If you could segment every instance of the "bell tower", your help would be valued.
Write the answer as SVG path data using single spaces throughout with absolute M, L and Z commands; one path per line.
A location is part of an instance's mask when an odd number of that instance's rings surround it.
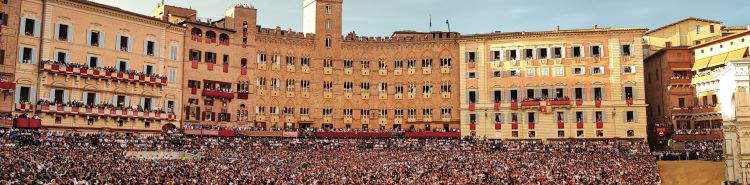
M 330 48 L 337 47 L 338 43 L 340 43 L 342 31 L 342 10 L 343 0 L 303 0 L 303 33 L 311 33 L 315 34 L 316 40 L 320 42 L 315 46 L 319 47 Z

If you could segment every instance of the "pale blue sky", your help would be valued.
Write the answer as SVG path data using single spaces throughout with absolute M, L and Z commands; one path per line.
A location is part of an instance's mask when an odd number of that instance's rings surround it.
M 537 31 L 554 29 L 557 24 L 563 29 L 580 28 L 589 28 L 596 24 L 602 27 L 626 27 L 655 28 L 690 16 L 721 21 L 730 26 L 750 24 L 750 0 L 566 0 L 344 0 L 343 32 L 357 31 L 358 35 L 379 36 L 387 36 L 398 30 L 407 30 L 428 31 L 428 14 L 432 15 L 433 29 L 446 31 L 445 20 L 449 18 L 452 30 L 465 34 L 493 32 L 497 30 L 506 31 Z M 239 3 L 250 4 L 258 9 L 258 24 L 272 28 L 279 26 L 284 29 L 291 28 L 296 31 L 302 31 L 302 0 L 166 0 L 167 4 L 188 7 L 198 10 L 199 17 L 217 19 L 222 17 L 227 8 Z M 126 10 L 149 15 L 160 0 L 91 0 L 93 1 L 119 7 Z

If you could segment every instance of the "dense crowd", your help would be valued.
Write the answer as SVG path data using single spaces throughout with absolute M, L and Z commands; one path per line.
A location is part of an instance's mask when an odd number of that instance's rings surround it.
M 40 132 L 36 131 L 5 129 L 0 132 L 0 184 L 27 184 L 40 183 L 63 184 L 656 184 L 660 182 L 654 158 L 643 140 L 614 140 L 496 141 L 417 139 L 381 139 L 375 140 L 307 138 L 280 139 L 274 138 L 245 138 L 191 137 L 171 134 L 162 136 L 140 137 L 93 134 Z M 125 156 L 126 151 L 185 151 L 201 157 L 194 160 L 159 160 L 130 158 Z
M 724 156 L 723 149 L 723 140 L 706 140 L 702 141 L 688 141 L 677 143 L 673 143 L 668 150 L 656 151 L 652 153 L 659 159 L 662 160 L 701 160 L 718 161 L 722 161 Z

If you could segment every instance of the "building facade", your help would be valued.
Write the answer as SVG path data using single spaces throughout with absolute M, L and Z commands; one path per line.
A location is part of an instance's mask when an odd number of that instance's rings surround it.
M 20 2 L 16 1 L 3 1 L 0 4 L 0 98 L 0 117 L 4 118 L 0 120 L 0 127 L 12 127 L 12 120 L 7 118 L 12 117 L 14 107 L 13 104 L 13 96 L 15 89 L 15 69 L 16 63 L 12 59 L 16 58 L 17 53 L 18 31 L 18 24 L 13 24 L 19 21 Z
M 239 127 L 263 129 L 301 128 L 350 129 L 360 130 L 381 129 L 425 130 L 454 130 L 459 128 L 457 79 L 459 70 L 451 64 L 457 57 L 457 45 L 458 33 L 436 32 L 429 33 L 408 31 L 395 32 L 391 37 L 361 37 L 352 32 L 343 37 L 341 30 L 342 0 L 309 0 L 303 2 L 304 22 L 304 33 L 281 29 L 264 28 L 256 24 L 256 9 L 246 6 L 235 6 L 229 10 L 223 19 L 214 21 L 197 21 L 195 10 L 162 5 L 154 12 L 154 16 L 186 27 L 184 50 L 188 58 L 184 64 L 185 78 L 183 82 L 184 122 L 185 126 L 230 128 Z
M 693 67 L 694 75 L 691 82 L 695 87 L 698 103 L 704 111 L 703 116 L 714 129 L 719 127 L 723 130 L 726 170 L 726 180 L 743 184 L 750 182 L 749 166 L 750 162 L 750 101 L 749 97 L 750 77 L 748 73 L 750 66 L 750 58 L 747 53 L 750 46 L 750 30 L 731 35 L 706 43 L 692 47 L 695 60 Z
M 89 131 L 160 132 L 165 128 L 174 128 L 179 126 L 179 110 L 175 109 L 181 98 L 181 85 L 182 53 L 168 50 L 169 46 L 182 46 L 184 28 L 154 18 L 83 0 L 50 0 L 46 1 L 28 0 L 10 2 L 20 2 L 19 20 L 14 23 L 19 25 L 17 48 L 17 57 L 5 58 L 16 65 L 14 73 L 16 86 L 14 96 L 16 114 L 30 117 L 35 114 L 41 121 L 41 127 L 55 129 L 71 129 Z
M 466 99 L 461 101 L 462 135 L 470 135 L 483 138 L 498 139 L 600 138 L 604 137 L 637 138 L 646 138 L 646 119 L 643 77 L 642 38 L 645 29 L 615 29 L 594 27 L 593 29 L 544 31 L 482 34 L 463 37 L 460 43 L 461 61 L 461 97 Z
M 651 141 L 666 141 L 674 131 L 687 129 L 700 128 L 706 125 L 701 125 L 694 121 L 693 109 L 698 105 L 695 95 L 695 88 L 691 85 L 692 73 L 693 55 L 692 50 L 686 47 L 674 47 L 661 49 L 645 59 L 644 66 L 644 72 L 646 88 L 649 93 L 646 94 L 646 102 L 648 105 L 648 130 Z
M 646 54 L 649 55 L 664 48 L 683 46 L 692 46 L 701 44 L 722 37 L 723 30 L 722 29 L 722 22 L 711 20 L 692 17 L 688 17 L 678 21 L 661 27 L 650 30 L 643 36 L 647 46 Z

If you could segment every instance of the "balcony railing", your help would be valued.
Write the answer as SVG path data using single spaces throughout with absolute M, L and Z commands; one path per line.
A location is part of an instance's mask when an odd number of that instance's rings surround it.
M 554 106 L 567 106 L 571 104 L 571 100 L 567 99 L 555 99 L 551 100 L 548 100 L 549 105 Z
M 237 92 L 237 98 L 240 99 L 248 99 L 249 97 L 249 92 Z
M 126 83 L 139 83 L 149 85 L 163 86 L 167 84 L 167 78 L 159 75 L 148 75 L 132 71 L 117 71 L 112 68 L 107 69 L 103 68 L 91 69 L 81 65 L 76 67 L 57 64 L 49 62 L 43 62 L 40 66 L 41 70 L 49 73 L 67 75 L 79 76 L 85 78 L 101 79 L 125 82 Z
M 15 106 L 16 111 L 23 112 L 29 112 L 33 111 L 34 107 L 34 105 L 30 103 L 16 103 Z
M 14 126 L 18 128 L 41 128 L 41 121 L 40 119 L 22 118 L 18 118 L 14 119 Z
M 681 107 L 676 107 L 672 109 L 672 114 L 675 115 L 683 115 L 698 114 L 715 113 L 719 113 L 720 111 L 719 107 L 713 106 L 702 106 L 700 107 L 687 107 L 679 108 Z
M 5 90 L 11 90 L 15 89 L 16 86 L 15 83 L 11 82 L 0 82 L 0 89 Z
M 217 90 L 213 90 L 205 89 L 202 91 L 202 95 L 208 97 L 214 97 L 228 99 L 232 99 L 234 98 L 234 94 L 231 92 L 226 92 Z
M 540 106 L 540 101 L 538 100 L 524 100 L 521 102 L 521 106 L 524 107 L 529 107 Z
M 476 108 L 476 103 L 472 102 L 470 102 L 469 105 L 469 109 L 470 111 L 474 111 Z
M 165 113 L 162 111 L 144 111 L 132 109 L 119 108 L 89 107 L 81 107 L 66 105 L 44 104 L 44 102 L 41 106 L 41 112 L 53 114 L 71 115 L 88 116 L 99 116 L 117 118 L 124 118 L 141 119 L 154 120 L 158 121 L 165 120 L 174 121 L 176 118 L 175 114 L 171 113 Z

